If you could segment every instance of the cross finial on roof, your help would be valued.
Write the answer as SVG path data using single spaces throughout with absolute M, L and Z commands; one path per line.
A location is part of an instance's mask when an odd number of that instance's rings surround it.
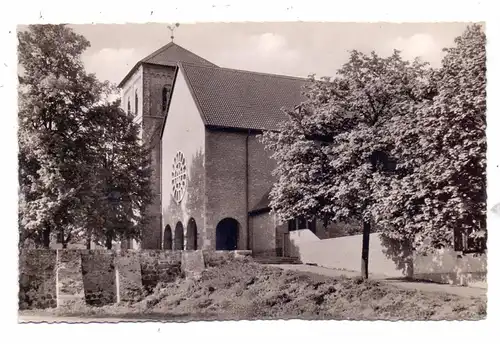
M 169 25 L 168 28 L 171 32 L 171 38 L 170 36 L 172 43 L 174 39 L 174 32 L 175 28 L 179 27 L 180 24 L 179 23 L 175 23 L 175 25 Z

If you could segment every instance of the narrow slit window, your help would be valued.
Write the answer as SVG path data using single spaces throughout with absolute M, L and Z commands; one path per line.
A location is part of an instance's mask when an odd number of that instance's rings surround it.
M 137 116 L 138 112 L 139 105 L 138 98 L 138 93 L 136 89 L 135 94 L 135 113 Z
M 162 90 L 162 112 L 164 112 L 167 110 L 169 95 L 169 91 L 167 87 L 168 86 L 164 86 Z

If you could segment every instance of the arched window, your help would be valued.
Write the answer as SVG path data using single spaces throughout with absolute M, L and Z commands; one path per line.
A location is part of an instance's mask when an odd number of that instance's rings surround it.
M 174 235 L 174 250 L 183 250 L 184 248 L 184 229 L 182 223 L 179 221 L 176 225 Z
M 172 242 L 173 244 L 172 237 L 172 232 L 171 227 L 167 224 L 164 231 L 164 238 L 163 249 L 166 250 L 172 250 Z
M 188 221 L 187 230 L 187 236 L 186 249 L 189 250 L 196 250 L 198 249 L 197 240 L 197 227 L 196 222 L 193 217 Z
M 129 98 L 128 96 L 127 109 L 127 113 L 130 114 L 131 110 L 130 96 Z
M 139 103 L 138 100 L 138 92 L 136 89 L 135 94 L 135 114 L 138 114 Z
M 169 89 L 166 87 L 168 86 L 164 86 L 162 90 L 162 112 L 165 112 L 167 108 L 169 95 Z

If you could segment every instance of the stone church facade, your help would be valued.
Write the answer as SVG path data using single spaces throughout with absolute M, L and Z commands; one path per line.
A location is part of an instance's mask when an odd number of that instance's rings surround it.
M 276 130 L 279 122 L 286 119 L 282 108 L 291 109 L 302 101 L 301 89 L 307 81 L 301 78 L 222 68 L 171 42 L 137 63 L 119 85 L 122 91 L 122 105 L 124 110 L 135 114 L 135 121 L 141 125 L 142 139 L 153 146 L 151 159 L 154 172 L 152 186 L 155 197 L 149 211 L 152 221 L 143 231 L 141 247 L 145 249 L 173 249 L 252 250 L 254 254 L 283 255 L 283 239 L 288 231 L 298 228 L 309 228 L 320 237 L 328 237 L 327 230 L 318 223 L 308 223 L 298 220 L 283 224 L 277 222 L 269 207 L 269 193 L 275 180 L 272 174 L 275 164 L 259 139 L 259 135 L 265 130 Z

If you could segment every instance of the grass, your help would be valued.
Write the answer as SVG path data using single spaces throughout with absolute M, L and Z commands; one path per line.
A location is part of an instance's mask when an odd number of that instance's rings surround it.
M 172 321 L 206 320 L 298 319 L 377 320 L 478 320 L 486 318 L 486 301 L 478 298 L 467 298 L 449 294 L 432 292 L 424 292 L 398 287 L 381 281 L 365 280 L 358 278 L 338 277 L 334 278 L 281 269 L 257 264 L 248 259 L 247 260 L 222 261 L 204 271 L 199 279 L 182 279 L 157 287 L 154 292 L 139 302 L 93 307 L 80 304 L 57 309 L 51 309 L 36 311 L 24 311 L 20 314 L 32 315 L 73 316 L 101 318 L 112 317 Z

